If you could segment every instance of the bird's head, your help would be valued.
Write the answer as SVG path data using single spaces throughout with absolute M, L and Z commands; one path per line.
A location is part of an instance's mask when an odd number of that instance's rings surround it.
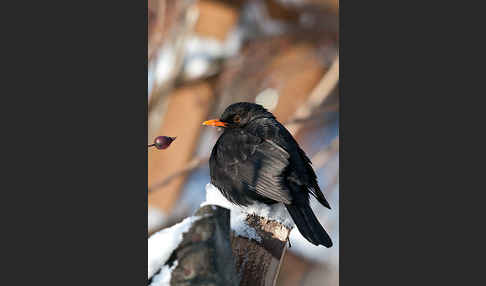
M 203 125 L 223 127 L 232 128 L 242 128 L 252 121 L 256 119 L 263 118 L 274 118 L 273 114 L 268 111 L 262 106 L 258 104 L 246 102 L 240 102 L 238 103 L 234 103 L 227 107 L 219 119 L 210 120 L 203 122 Z

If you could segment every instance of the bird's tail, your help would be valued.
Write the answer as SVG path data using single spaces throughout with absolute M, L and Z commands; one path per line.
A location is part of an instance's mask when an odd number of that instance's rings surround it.
M 286 207 L 297 227 L 302 235 L 310 242 L 316 245 L 322 245 L 329 248 L 333 245 L 331 239 L 327 233 L 321 225 L 314 214 L 309 204 L 295 204 L 293 205 L 286 205 Z

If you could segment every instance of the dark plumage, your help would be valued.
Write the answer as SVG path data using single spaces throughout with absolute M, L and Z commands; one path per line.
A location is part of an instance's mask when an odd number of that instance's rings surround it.
M 251 103 L 242 102 L 230 105 L 223 113 L 219 120 L 209 120 L 202 124 L 224 127 L 224 131 L 213 148 L 209 163 L 210 167 L 211 183 L 217 187 L 229 201 L 235 204 L 245 206 L 250 204 L 255 200 L 266 204 L 283 203 L 286 207 L 300 232 L 307 240 L 316 245 L 332 246 L 332 241 L 315 216 L 309 204 L 309 194 L 313 195 L 325 207 L 330 208 L 319 187 L 309 159 L 286 128 L 277 121 L 273 115 L 260 105 Z

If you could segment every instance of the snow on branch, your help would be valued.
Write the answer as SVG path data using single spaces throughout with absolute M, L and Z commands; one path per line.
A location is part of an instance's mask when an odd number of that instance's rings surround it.
M 237 271 L 241 280 L 239 285 L 244 286 L 253 286 L 258 285 L 271 286 L 275 285 L 278 275 L 281 263 L 285 254 L 287 242 L 289 235 L 294 223 L 290 216 L 282 204 L 277 204 L 270 206 L 260 203 L 255 203 L 247 207 L 240 207 L 229 202 L 213 184 L 206 184 L 206 201 L 201 204 L 201 206 L 210 205 L 218 205 L 229 209 L 231 213 L 231 243 Z
M 271 206 L 261 203 L 256 202 L 247 207 L 242 207 L 235 205 L 228 201 L 214 185 L 208 183 L 206 186 L 206 201 L 201 204 L 201 206 L 210 205 L 217 205 L 229 209 L 231 212 L 231 229 L 239 236 L 248 238 L 256 241 L 261 242 L 261 238 L 258 235 L 253 227 L 249 226 L 246 218 L 250 215 L 265 218 L 270 221 L 274 221 L 290 229 L 295 225 L 283 204 L 278 204 Z
M 234 205 L 227 201 L 217 188 L 211 184 L 206 184 L 206 200 L 194 215 L 185 219 L 180 223 L 156 233 L 148 239 L 148 277 L 150 286 L 175 285 L 200 285 L 201 281 L 216 285 L 232 286 L 241 285 L 253 285 L 271 286 L 275 285 L 282 259 L 285 253 L 288 237 L 294 224 L 283 205 L 279 204 L 272 206 L 256 203 L 247 207 L 241 207 Z

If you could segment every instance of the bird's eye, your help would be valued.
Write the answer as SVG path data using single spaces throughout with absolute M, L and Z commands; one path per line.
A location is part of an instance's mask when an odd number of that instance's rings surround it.
M 233 122 L 237 123 L 241 123 L 240 122 L 241 119 L 239 115 L 235 115 L 233 118 Z

